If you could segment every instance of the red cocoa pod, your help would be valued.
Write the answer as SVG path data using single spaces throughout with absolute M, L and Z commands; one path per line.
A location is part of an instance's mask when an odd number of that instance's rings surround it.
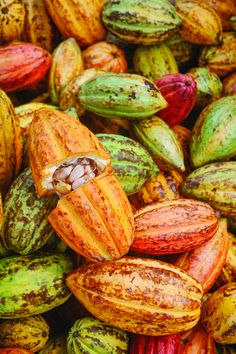
M 129 354 L 158 354 L 156 353 L 163 354 L 181 354 L 181 336 L 178 332 L 177 334 L 163 336 L 159 336 L 133 335 L 131 338 L 130 345 Z
M 186 118 L 191 111 L 195 105 L 196 101 L 196 90 L 197 88 L 195 80 L 189 75 L 176 73 L 177 74 L 169 74 L 161 77 L 156 80 L 155 83 L 158 88 L 165 99 L 168 103 L 168 107 L 158 112 L 158 117 L 162 118 L 168 124 L 171 126 L 178 124 Z
M 132 250 L 140 253 L 156 255 L 161 255 L 179 253 L 188 251 L 198 247 L 213 237 L 218 227 L 218 221 L 214 211 L 208 204 L 194 200 L 186 199 L 179 199 L 160 203 L 154 203 L 143 208 L 136 212 L 135 216 L 135 229 L 134 240 L 130 248 Z
M 19 42 L 13 42 L 8 45 L 0 47 L 0 88 L 7 92 L 12 92 L 17 91 L 28 88 L 42 80 L 45 76 L 49 69 L 51 64 L 51 56 L 49 52 L 38 46 L 33 45 L 29 43 Z

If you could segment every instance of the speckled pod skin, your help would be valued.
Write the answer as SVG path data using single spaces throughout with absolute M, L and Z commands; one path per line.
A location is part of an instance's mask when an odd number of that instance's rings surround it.
M 177 63 L 180 67 L 188 63 L 194 56 L 195 51 L 195 47 L 192 43 L 185 41 L 178 33 L 173 36 L 167 41 L 165 43 L 170 49 Z
M 182 186 L 182 194 L 188 197 L 204 201 L 210 205 L 215 209 L 219 210 L 223 215 L 228 216 L 236 216 L 236 161 L 230 161 L 228 162 L 224 162 L 212 163 L 199 168 L 190 174 L 184 182 Z
M 49 91 L 51 102 L 55 105 L 59 105 L 60 99 L 60 95 L 63 90 L 69 82 L 80 74 L 84 69 L 83 61 L 81 52 L 80 48 L 78 44 L 74 38 L 68 38 L 60 43 L 54 51 L 52 58 L 52 64 L 50 69 L 49 78 Z
M 38 83 L 44 78 L 48 71 L 50 67 L 51 63 L 51 56 L 49 52 L 38 46 L 25 42 L 12 42 L 5 46 L 0 46 L 0 88 L 7 92 L 13 92 L 29 88 Z
M 105 71 L 103 69 L 91 68 L 93 69 L 88 69 L 84 70 L 81 74 L 71 80 L 65 87 L 62 91 L 60 95 L 60 101 L 59 103 L 60 109 L 64 110 L 64 111 L 70 108 L 70 107 L 74 107 L 79 117 L 83 116 L 86 112 L 84 108 L 81 106 L 80 101 L 78 95 L 80 88 L 84 83 L 90 80 L 96 76 L 102 74 L 104 74 Z
M 110 118 L 136 120 L 143 119 L 151 116 L 160 110 L 166 107 L 167 103 L 154 83 L 142 76 L 134 74 L 124 73 L 117 74 L 113 73 L 105 73 L 105 74 L 97 76 L 89 81 L 84 83 L 79 90 L 78 95 L 81 104 L 83 108 L 100 116 Z
M 45 4 L 48 11 L 51 17 L 59 30 L 64 37 L 72 37 L 76 39 L 79 44 L 83 46 L 87 46 L 99 41 L 105 38 L 106 34 L 106 30 L 102 23 L 101 18 L 101 12 L 104 5 L 104 0 L 45 0 Z
M 236 344 L 236 330 L 235 326 L 236 318 L 235 306 L 236 290 L 236 282 L 232 282 L 227 284 L 216 291 L 214 293 L 210 294 L 203 306 L 202 310 L 201 319 L 203 325 L 206 331 L 213 336 L 214 340 L 218 343 L 225 344 Z
M 181 22 L 176 13 L 174 6 L 170 4 L 167 0 L 152 0 L 145 3 L 139 0 L 111 0 L 106 3 L 102 13 L 102 18 L 105 25 L 108 29 L 110 31 L 123 40 L 129 43 L 148 45 L 157 44 L 170 38 L 179 29 Z
M 25 9 L 22 1 L 20 0 L 1 0 L 0 7 L 0 42 L 9 42 L 15 39 L 20 36 L 22 32 L 24 27 L 25 13 Z
M 199 247 L 189 252 L 181 254 L 177 259 L 175 263 L 176 266 L 183 270 L 194 278 L 199 281 L 202 286 L 204 293 L 208 292 L 211 289 L 219 275 L 224 264 L 227 256 L 229 244 L 229 238 L 227 228 L 227 223 L 226 219 L 220 219 L 218 229 L 211 239 L 205 242 Z
M 204 2 L 208 3 L 218 15 L 220 18 L 223 30 L 224 31 L 228 31 L 232 29 L 232 26 L 230 22 L 230 18 L 236 14 L 236 2 L 231 0 L 224 0 L 223 2 L 220 0 L 204 0 Z
M 49 327 L 45 319 L 41 316 L 28 316 L 28 317 L 16 319 L 5 320 L 0 323 L 0 345 L 7 347 L 15 346 L 37 352 L 42 349 L 45 345 L 49 337 Z
M 112 162 L 114 173 L 118 179 L 119 182 L 127 195 L 131 195 L 138 192 L 141 189 L 145 182 L 153 178 L 158 174 L 159 170 L 149 153 L 143 146 L 136 141 L 132 139 L 125 137 L 121 135 L 109 134 L 96 134 L 99 140 L 107 152 L 110 154 Z
M 105 353 L 111 353 L 128 354 L 128 344 L 129 338 L 128 333 L 120 329 L 94 318 L 90 317 L 86 317 L 80 319 L 76 321 L 70 329 L 67 338 L 67 353 L 99 353 L 99 351 Z
M 210 5 L 203 1 L 195 0 L 178 0 L 175 5 L 176 11 L 179 17 L 182 22 L 183 26 L 180 31 L 180 35 L 186 40 L 192 43 L 199 45 L 219 45 L 222 40 L 222 28 L 220 18 Z
M 114 175 L 109 173 L 104 173 L 72 192 L 62 197 L 59 201 L 56 208 L 49 214 L 48 219 L 54 229 L 69 247 L 86 258 L 96 262 L 115 259 L 119 258 L 128 252 L 134 236 L 134 223 L 132 210 L 126 195 Z
M 193 68 L 188 71 L 187 74 L 193 77 L 197 85 L 197 100 L 196 104 L 197 106 L 202 108 L 214 101 L 220 98 L 223 87 L 222 83 L 219 77 L 205 68 L 196 67 L 198 68 Z
M 184 158 L 182 148 L 175 134 L 169 126 L 160 117 L 154 116 L 149 119 L 133 122 L 131 127 L 134 134 L 136 138 L 141 144 L 147 148 L 154 160 L 159 166 L 162 170 L 171 170 L 176 169 L 183 172 L 185 169 L 184 162 Z
M 205 67 L 214 73 L 221 77 L 228 75 L 236 70 L 236 32 L 224 32 L 222 36 L 223 43 L 221 45 L 211 46 L 206 46 L 202 48 L 199 58 L 198 62 L 201 67 Z
M 119 260 L 101 263 L 99 264 L 91 263 L 81 267 L 67 277 L 67 285 L 79 301 L 95 316 L 99 319 L 114 326 L 128 331 L 133 333 L 157 336 L 171 334 L 192 328 L 199 321 L 202 293 L 202 289 L 199 283 L 178 268 L 166 263 L 155 260 L 140 258 L 124 257 Z
M 234 234 L 229 233 L 229 246 L 227 255 L 226 260 L 223 266 L 220 274 L 218 278 L 217 279 L 217 285 L 220 286 L 224 285 L 228 283 L 236 281 L 236 238 Z
M 169 74 L 178 73 L 178 66 L 174 57 L 169 47 L 166 44 L 162 43 L 154 46 L 138 46 L 134 54 L 133 58 L 134 68 L 137 73 L 153 81 L 157 80 L 160 77 Z
M 183 181 L 182 177 L 178 172 L 173 170 L 174 171 L 163 171 L 149 181 L 145 183 L 143 187 L 140 190 L 137 195 L 139 200 L 143 206 L 156 202 L 161 202 L 171 200 L 180 199 L 180 186 Z
M 54 233 L 47 219 L 48 214 L 56 205 L 58 200 L 57 196 L 50 196 L 42 198 L 38 198 L 35 189 L 30 169 L 27 169 L 21 173 L 11 186 L 4 201 L 4 220 L 2 234 L 0 238 L 7 249 L 20 254 L 25 255 L 34 252 L 44 246 L 47 241 Z
M 19 118 L 15 115 L 14 108 L 9 98 L 4 92 L 0 90 L 0 104 L 1 108 L 0 115 L 0 189 L 5 192 L 8 188 L 13 179 L 16 177 L 19 172 L 21 165 L 22 154 L 23 144 L 20 129 L 19 122 Z
M 202 353 L 211 354 L 215 354 L 219 352 L 217 351 L 216 350 L 216 345 L 214 340 L 212 336 L 206 332 L 200 323 L 193 328 L 186 332 L 181 333 L 181 354 L 198 354 Z
M 211 162 L 228 160 L 236 155 L 236 96 L 228 96 L 215 101 L 209 105 L 202 111 L 195 124 L 192 133 L 190 144 L 190 149 L 192 164 L 196 168 Z
M 0 307 L 0 318 L 7 319 L 11 319 L 37 315 L 48 311 L 64 303 L 70 297 L 70 292 L 65 283 L 65 276 L 72 271 L 72 263 L 69 257 L 60 253 L 53 253 L 49 254 L 44 253 L 25 256 L 12 256 L 4 258 L 0 260 L 0 275 L 1 281 L 0 296 L 1 300 Z M 14 278 L 12 275 L 14 272 Z
M 54 189 L 47 186 L 47 178 L 51 177 L 52 173 L 50 168 L 70 159 L 86 155 L 96 159 L 103 159 L 109 170 L 110 168 L 110 158 L 108 153 L 103 148 L 99 142 L 98 138 L 83 125 L 80 122 L 64 112 L 55 111 L 45 108 L 43 108 L 35 112 L 33 120 L 29 128 L 28 135 L 28 144 L 30 161 L 30 165 L 36 189 L 39 196 L 43 196 L 55 193 Z
M 24 41 L 29 42 L 33 44 L 41 47 L 50 52 L 54 49 L 56 40 L 55 41 L 58 32 L 51 19 L 47 11 L 43 0 L 22 0 L 26 12 L 25 16 L 25 20 L 24 29 L 22 36 Z
M 151 204 L 137 211 L 134 216 L 135 226 L 134 240 L 130 249 L 140 253 L 157 255 L 172 254 L 188 251 L 198 247 L 208 240 L 212 238 L 218 227 L 218 221 L 213 209 L 207 204 L 195 200 L 185 199 L 180 199 L 164 202 Z

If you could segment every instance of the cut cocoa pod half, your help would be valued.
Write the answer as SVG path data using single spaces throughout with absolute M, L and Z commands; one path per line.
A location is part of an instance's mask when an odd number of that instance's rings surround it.
M 39 196 L 54 194 L 64 195 L 78 188 L 92 179 L 104 172 L 112 170 L 110 156 L 104 149 L 95 135 L 86 127 L 77 120 L 63 112 L 52 110 L 47 108 L 43 108 L 35 112 L 33 120 L 29 127 L 28 138 L 30 165 L 36 189 Z

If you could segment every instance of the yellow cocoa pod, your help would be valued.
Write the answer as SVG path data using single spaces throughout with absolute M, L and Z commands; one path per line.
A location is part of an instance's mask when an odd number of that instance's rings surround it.
M 202 309 L 202 323 L 205 329 L 208 333 L 212 335 L 216 342 L 223 344 L 236 344 L 236 313 L 235 309 L 236 297 L 236 282 L 232 282 L 227 284 L 216 291 L 208 297 Z
M 147 205 L 154 202 L 161 202 L 169 200 L 172 200 L 180 198 L 179 189 L 181 184 L 183 180 L 181 176 L 178 172 L 173 170 L 174 171 L 169 171 L 159 172 L 158 176 L 145 183 L 142 189 L 137 194 L 139 199 L 143 205 Z
M 0 115 L 0 190 L 4 193 L 6 192 L 9 186 L 12 181 L 17 175 L 21 167 L 22 151 L 23 146 L 21 133 L 19 123 L 19 118 L 15 115 L 14 108 L 10 100 L 4 91 L 0 90 L 0 108 L 1 106 Z
M 15 39 L 21 35 L 24 26 L 25 12 L 24 6 L 21 0 L 1 0 L 0 3 L 0 42 L 6 42 L 11 41 Z
M 181 36 L 186 40 L 192 43 L 199 45 L 216 45 L 221 43 L 222 39 L 222 28 L 221 21 L 218 15 L 212 8 L 212 7 L 203 1 L 199 0 L 178 0 L 176 3 L 176 10 L 178 15 L 182 22 L 183 26 L 180 32 Z
M 22 348 L 36 352 L 42 349 L 45 345 L 49 337 L 49 327 L 47 323 L 42 316 L 38 315 L 39 316 L 30 316 L 23 318 L 11 319 L 5 320 L 0 323 L 0 345 L 4 347 L 17 347 Z
M 29 42 L 35 45 L 37 45 L 45 49 L 50 52 L 53 50 L 55 37 L 57 34 L 56 28 L 48 14 L 43 0 L 23 0 L 24 5 L 26 13 L 25 18 L 25 22 L 23 36 L 24 41 Z
M 81 52 L 80 48 L 78 44 L 74 38 L 69 38 L 59 44 L 53 53 L 53 59 L 50 71 L 49 80 L 49 92 L 51 100 L 54 105 L 58 105 L 60 100 L 60 95 L 62 91 L 70 81 L 79 75 L 84 70 L 84 66 Z

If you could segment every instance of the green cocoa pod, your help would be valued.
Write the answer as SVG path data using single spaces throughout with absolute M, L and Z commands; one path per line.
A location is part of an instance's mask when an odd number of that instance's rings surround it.
M 97 319 L 86 317 L 75 322 L 71 328 L 68 334 L 67 341 L 67 350 L 68 354 L 77 354 L 81 353 L 86 354 L 98 353 L 109 354 L 123 354 L 128 353 L 128 334 L 123 330 L 117 328 L 111 325 L 105 323 Z
M 104 117 L 111 118 L 136 120 L 146 118 L 151 116 L 168 105 L 155 84 L 142 76 L 133 74 L 129 74 L 123 73 L 119 74 L 111 73 L 105 73 L 105 74 L 97 76 L 82 85 L 78 93 L 79 99 L 82 106 L 87 110 Z
M 160 77 L 169 74 L 178 73 L 178 66 L 174 57 L 171 51 L 168 46 L 163 43 L 163 44 L 152 46 L 140 46 L 135 50 L 133 58 L 134 68 L 137 73 L 144 76 L 153 81 L 157 80 Z
M 65 276 L 72 271 L 72 263 L 70 258 L 66 255 L 59 253 L 43 253 L 41 254 L 34 254 L 26 256 L 16 256 L 6 257 L 0 260 L 0 277 L 1 281 L 0 294 L 0 318 L 11 319 L 37 315 L 48 311 L 55 307 L 59 306 L 65 302 L 70 296 L 70 292 L 65 283 Z
M 184 182 L 182 186 L 182 193 L 186 196 L 190 198 L 197 199 L 206 202 L 214 208 L 220 211 L 222 215 L 229 216 L 236 216 L 236 161 L 229 161 L 227 162 L 222 162 L 212 163 L 204 166 L 197 169 L 188 176 Z
M 42 349 L 45 345 L 48 339 L 49 335 L 49 327 L 45 319 L 41 316 L 31 316 L 23 318 L 6 320 L 0 323 L 0 345 L 4 347 L 17 347 L 26 349 L 31 351 L 36 352 Z
M 171 37 L 174 33 L 178 31 L 181 25 L 181 22 L 176 13 L 175 7 L 170 4 L 168 0 L 151 0 L 147 1 L 135 0 L 111 0 L 107 1 L 102 13 L 102 18 L 106 27 L 119 38 L 129 43 L 148 45 L 157 44 Z
M 40 350 L 38 354 L 65 354 L 67 353 L 66 346 L 66 338 L 65 336 L 61 336 L 59 337 L 51 338 L 46 344 L 42 350 Z
M 154 160 L 159 166 L 162 170 L 171 170 L 176 169 L 181 171 L 185 170 L 183 153 L 181 145 L 174 132 L 163 120 L 158 117 L 154 116 L 152 118 L 132 123 L 132 128 L 133 132 L 137 139 L 141 144 L 147 148 Z
M 73 107 L 76 111 L 79 118 L 85 114 L 85 110 L 81 105 L 78 96 L 78 92 L 83 84 L 98 75 L 104 74 L 106 70 L 93 68 L 91 69 L 87 69 L 70 81 L 65 87 L 62 91 L 60 97 L 60 109 L 65 111 L 72 108 Z
M 220 98 L 223 87 L 223 85 L 219 77 L 205 68 L 196 67 L 198 68 L 193 68 L 188 71 L 187 74 L 193 77 L 197 84 L 197 100 L 196 105 L 201 108 L 202 108 L 214 101 Z
M 36 193 L 30 169 L 26 169 L 16 179 L 11 186 L 5 198 L 3 207 L 4 213 L 4 218 L 1 239 L 5 248 L 19 254 L 25 255 L 33 252 L 44 246 L 50 236 L 55 233 L 47 219 L 48 214 L 55 208 L 58 200 L 57 196 L 51 196 L 39 198 Z
M 49 78 L 49 93 L 51 101 L 54 105 L 58 105 L 60 101 L 60 95 L 62 91 L 70 81 L 79 75 L 84 69 L 83 61 L 81 51 L 79 46 L 77 42 L 74 38 L 68 38 L 60 43 L 54 51 L 52 58 L 52 64 L 50 69 Z
M 159 170 L 149 153 L 141 144 L 137 142 L 132 139 L 119 135 L 111 134 L 96 134 L 104 148 L 110 155 L 112 160 L 112 164 L 114 172 L 126 194 L 129 195 L 137 193 L 142 187 L 144 183 L 153 178 L 158 174 Z
M 215 101 L 206 107 L 201 113 L 197 120 L 193 129 L 190 144 L 190 150 L 192 163 L 195 167 L 199 167 L 207 163 L 217 161 L 227 160 L 236 155 L 236 96 L 227 96 Z

